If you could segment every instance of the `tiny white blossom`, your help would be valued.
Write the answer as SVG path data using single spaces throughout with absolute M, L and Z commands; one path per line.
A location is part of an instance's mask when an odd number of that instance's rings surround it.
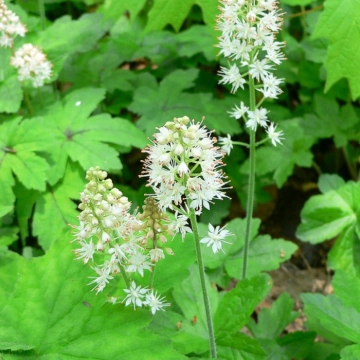
M 165 298 L 158 295 L 152 291 L 147 294 L 146 293 L 146 298 L 143 304 L 149 306 L 152 314 L 154 315 L 156 311 L 161 310 L 165 311 L 164 310 L 163 307 L 170 306 L 170 303 L 166 303 L 164 302 Z
M 274 125 L 274 123 L 271 123 L 268 127 L 266 131 L 268 135 L 268 136 L 271 140 L 272 144 L 276 147 L 277 143 L 282 144 L 281 141 L 284 140 L 283 133 L 283 131 L 282 130 L 277 132 L 275 131 L 277 126 L 278 125 Z
M 136 286 L 136 284 L 133 280 L 132 283 L 129 289 L 124 289 L 124 292 L 128 293 L 127 294 L 127 295 L 122 302 L 126 301 L 125 302 L 125 306 L 129 306 L 127 305 L 132 304 L 134 305 L 134 310 L 136 310 L 136 306 L 141 307 L 144 303 L 144 298 L 146 294 L 147 294 L 149 290 L 145 288 L 141 288 L 141 286 Z
M 220 228 L 221 227 L 217 225 L 215 229 L 209 222 L 208 229 L 209 229 L 208 233 L 208 237 L 206 237 L 200 240 L 201 243 L 205 243 L 208 247 L 211 246 L 214 253 L 216 253 L 220 250 L 222 250 L 222 242 L 230 244 L 229 242 L 224 241 L 225 238 L 233 234 L 227 230 L 224 229 L 224 227 Z
M 247 113 L 248 117 L 248 121 L 246 122 L 246 126 L 251 128 L 251 129 L 255 131 L 257 129 L 257 125 L 264 127 L 268 126 L 267 125 L 267 119 L 268 121 L 266 114 L 267 114 L 267 110 L 263 108 L 259 109 L 255 109 L 255 111 L 250 111 L 250 109 Z
M 223 149 L 229 156 L 232 148 L 233 148 L 233 144 L 231 138 L 232 137 L 228 134 L 227 133 L 227 137 L 219 137 L 219 144 L 220 144 L 222 149 Z
M 230 116 L 235 118 L 236 119 L 240 119 L 245 114 L 246 114 L 249 109 L 249 108 L 245 106 L 245 105 L 241 100 L 240 105 L 240 107 L 239 107 L 235 105 L 235 108 L 231 109 L 234 111 L 230 112 L 229 111 Z
M 225 67 L 221 67 L 219 73 L 219 75 L 223 78 L 218 82 L 221 84 L 232 84 L 232 88 L 230 92 L 235 93 L 239 87 L 243 89 L 244 89 L 244 85 L 246 81 L 242 76 L 236 64 L 233 64 L 229 69 Z

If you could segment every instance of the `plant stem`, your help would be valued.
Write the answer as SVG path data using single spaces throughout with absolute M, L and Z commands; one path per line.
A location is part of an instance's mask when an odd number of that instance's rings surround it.
M 41 29 L 44 30 L 45 30 L 46 25 L 45 8 L 44 4 L 44 0 L 38 0 L 38 5 L 39 13 L 41 21 Z
M 130 285 L 128 277 L 126 272 L 123 266 L 120 266 L 120 270 L 125 282 L 127 289 L 131 288 L 130 287 Z
M 156 268 L 156 263 L 152 268 L 152 269 L 149 280 L 149 288 L 152 289 L 153 289 L 154 285 L 155 272 Z
M 193 232 L 197 259 L 202 290 L 205 310 L 208 328 L 210 346 L 210 350 L 211 358 L 216 358 L 217 354 L 215 338 L 214 330 L 213 321 L 211 313 L 209 297 L 206 285 L 205 276 L 205 271 L 202 257 L 200 240 L 199 235 L 196 217 L 195 210 L 190 207 L 189 215 L 190 213 L 190 219 L 191 225 Z
M 30 115 L 33 115 L 33 111 L 29 97 L 28 93 L 24 85 L 23 88 L 24 98 L 25 104 L 28 110 Z
M 246 211 L 246 227 L 245 236 L 244 251 L 243 260 L 242 279 L 245 279 L 247 275 L 248 259 L 250 240 L 252 220 L 254 200 L 255 186 L 255 172 L 256 168 L 255 155 L 255 141 L 256 143 L 255 135 L 255 131 L 250 128 L 250 147 L 249 156 L 250 166 L 249 170 L 248 191 Z M 256 107 L 255 90 L 254 79 L 250 75 L 249 78 L 250 107 L 250 111 L 255 111 Z

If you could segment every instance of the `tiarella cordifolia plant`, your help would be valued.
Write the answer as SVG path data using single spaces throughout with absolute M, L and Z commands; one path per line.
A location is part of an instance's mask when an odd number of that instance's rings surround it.
M 108 174 L 97 167 L 88 169 L 86 177 L 89 181 L 81 195 L 81 202 L 78 208 L 82 210 L 79 217 L 80 225 L 75 227 L 75 239 L 81 247 L 73 251 L 78 259 L 82 259 L 86 265 L 89 261 L 96 264 L 91 266 L 97 274 L 89 284 L 94 285 L 93 289 L 98 293 L 104 290 L 105 286 L 113 279 L 116 274 L 121 273 L 126 285 L 125 291 L 127 295 L 122 301 L 127 305 L 132 304 L 140 307 L 144 305 L 149 306 L 153 314 L 158 310 L 168 305 L 153 289 L 153 276 L 150 276 L 150 283 L 148 289 L 137 285 L 135 280 L 130 281 L 137 273 L 143 277 L 145 271 L 151 271 L 158 261 L 165 257 L 162 245 L 167 242 L 167 236 L 172 236 L 168 217 L 162 214 L 154 200 L 150 198 L 146 200 L 142 214 L 136 213 L 131 215 L 129 211 L 131 204 L 128 199 L 118 189 L 114 188 L 111 180 L 106 178 Z M 110 297 L 109 301 L 114 303 L 122 300 L 115 297 Z M 171 248 L 166 248 L 167 253 L 172 254 Z
M 10 64 L 16 68 L 18 72 L 18 79 L 22 82 L 27 80 L 31 80 L 33 87 L 40 87 L 44 85 L 44 80 L 48 80 L 51 76 L 51 72 L 52 64 L 46 59 L 46 55 L 38 48 L 31 44 L 25 44 L 16 51 L 14 55 L 11 59 Z
M 217 28 L 222 32 L 218 46 L 220 50 L 220 54 L 225 56 L 229 62 L 229 67 L 222 67 L 219 73 L 221 77 L 220 84 L 229 84 L 233 87 L 230 92 L 234 93 L 240 88 L 245 90 L 245 84 L 249 86 L 251 92 L 255 89 L 263 95 L 256 105 L 255 93 L 251 95 L 248 106 L 242 102 L 230 112 L 231 116 L 237 119 L 244 119 L 247 127 L 254 131 L 260 126 L 265 129 L 274 146 L 282 140 L 282 131 L 276 133 L 276 127 L 273 123 L 269 124 L 267 116 L 268 111 L 260 106 L 266 98 L 276 99 L 281 92 L 279 85 L 284 81 L 273 76 L 274 65 L 280 64 L 285 58 L 281 50 L 285 43 L 277 41 L 275 35 L 280 29 L 282 24 L 282 13 L 276 8 L 277 0 L 223 0 L 220 9 L 221 13 L 217 20 Z M 229 153 L 229 137 L 222 139 L 226 149 Z
M 29 43 L 22 45 L 19 49 L 15 51 L 14 46 L 14 40 L 16 36 L 24 37 L 27 30 L 24 24 L 21 23 L 18 16 L 10 10 L 7 7 L 3 0 L 0 0 L 0 46 L 5 47 L 12 47 L 13 55 L 10 60 L 10 64 L 16 68 L 18 73 L 18 80 L 22 82 L 30 80 L 34 88 L 44 86 L 44 81 L 50 79 L 52 71 L 52 63 L 48 61 L 45 54 L 37 47 Z
M 14 38 L 17 36 L 25 37 L 24 36 L 27 31 L 25 25 L 21 23 L 19 17 L 15 13 L 8 9 L 4 1 L 5 0 L 0 0 L 0 47 L 13 47 Z
M 203 208 L 210 209 L 210 204 L 216 199 L 222 199 L 226 197 L 225 190 L 228 182 L 222 170 L 224 153 L 220 148 L 215 146 L 216 140 L 202 123 L 196 123 L 185 116 L 166 123 L 154 136 L 156 140 L 143 151 L 149 154 L 144 164 L 145 170 L 142 175 L 149 178 L 148 182 L 154 191 L 153 197 L 158 201 L 160 206 L 163 210 L 170 209 L 175 211 L 175 229 L 185 236 L 186 232 L 193 232 L 206 315 L 209 335 L 211 356 L 215 358 L 217 353 L 210 304 L 206 286 L 204 268 L 200 243 L 204 243 L 212 247 L 214 254 L 222 249 L 222 244 L 231 233 L 218 225 L 215 229 L 210 223 L 207 237 L 200 239 L 198 231 L 196 216 L 202 213 Z M 189 219 L 191 224 L 191 230 L 188 224 Z
M 275 123 L 270 123 L 267 116 L 268 110 L 260 106 L 266 98 L 276 99 L 281 92 L 279 86 L 283 80 L 276 78 L 273 74 L 274 66 L 280 64 L 285 58 L 281 50 L 285 46 L 284 42 L 276 41 L 276 33 L 281 29 L 282 21 L 282 12 L 276 7 L 277 0 L 222 0 L 220 10 L 221 12 L 217 20 L 217 29 L 221 31 L 219 42 L 220 54 L 225 56 L 229 62 L 229 67 L 221 67 L 219 74 L 221 77 L 220 84 L 231 84 L 231 93 L 235 93 L 240 87 L 243 91 L 247 84 L 249 93 L 249 104 L 242 102 L 231 111 L 230 115 L 236 119 L 243 118 L 250 133 L 250 143 L 246 144 L 232 141 L 229 135 L 225 138 L 220 138 L 223 149 L 229 154 L 234 144 L 248 146 L 250 153 L 249 184 L 247 206 L 247 220 L 242 277 L 246 278 L 247 268 L 247 261 L 250 239 L 251 220 L 253 211 L 255 184 L 255 147 L 270 139 L 275 147 L 283 138 L 283 131 L 276 131 Z M 267 134 L 267 139 L 256 143 L 256 130 L 264 128 Z M 262 95 L 258 100 L 256 91 Z

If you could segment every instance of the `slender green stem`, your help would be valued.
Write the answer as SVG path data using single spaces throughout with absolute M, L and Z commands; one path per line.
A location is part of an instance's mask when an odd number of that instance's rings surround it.
M 256 168 L 255 155 L 255 145 L 256 141 L 255 136 L 255 130 L 250 129 L 250 148 L 249 155 L 250 167 L 249 171 L 248 192 L 246 212 L 246 224 L 245 239 L 243 260 L 242 279 L 246 278 L 247 275 L 248 259 L 252 220 L 254 200 L 255 190 L 255 172 Z M 249 75 L 249 82 L 250 104 L 250 110 L 255 112 L 256 106 L 254 79 Z
M 149 280 L 149 288 L 152 289 L 153 289 L 154 285 L 155 272 L 156 268 L 156 262 L 153 267 L 152 268 L 152 269 Z
M 213 321 L 211 313 L 209 297 L 206 284 L 205 277 L 205 272 L 201 250 L 201 246 L 197 223 L 195 211 L 194 209 L 190 209 L 189 213 L 190 215 L 190 220 L 193 232 L 195 244 L 198 265 L 200 277 L 203 296 L 205 310 L 208 328 L 210 346 L 210 350 L 211 358 L 216 358 L 217 354 L 215 338 L 214 330 Z
M 120 266 L 120 270 L 125 282 L 127 289 L 131 288 L 130 287 L 130 283 L 126 272 L 123 266 Z
M 341 149 L 343 153 L 345 161 L 351 176 L 353 180 L 355 180 L 357 179 L 357 175 L 352 163 L 351 163 L 348 151 L 346 147 L 347 146 L 345 146 L 341 148 Z
M 28 110 L 30 115 L 33 115 L 33 111 L 31 103 L 29 97 L 28 93 L 24 85 L 23 88 L 24 98 L 25 104 Z
M 45 30 L 46 26 L 45 7 L 44 4 L 44 0 L 38 0 L 38 5 L 39 13 L 41 21 L 41 29 L 44 30 Z

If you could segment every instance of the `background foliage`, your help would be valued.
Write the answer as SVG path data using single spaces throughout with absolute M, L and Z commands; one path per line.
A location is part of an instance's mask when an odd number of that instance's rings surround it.
M 54 66 L 51 81 L 41 89 L 23 88 L 9 62 L 11 50 L 0 49 L 0 316 L 0 357 L 7 359 L 123 359 L 177 359 L 207 357 L 206 321 L 197 299 L 199 285 L 192 266 L 195 260 L 190 236 L 183 242 L 175 237 L 172 246 L 176 255 L 160 264 L 156 279 L 157 287 L 171 300 L 172 308 L 151 318 L 149 312 L 107 304 L 104 294 L 95 296 L 86 284 L 91 270 L 73 261 L 70 224 L 77 224 L 76 205 L 85 182 L 85 171 L 91 166 L 99 166 L 110 173 L 116 184 L 136 206 L 141 206 L 147 188 L 140 178 L 142 150 L 155 129 L 174 117 L 186 115 L 198 121 L 205 115 L 204 124 L 219 136 L 229 134 L 236 140 L 247 141 L 246 129 L 226 114 L 232 106 L 247 97 L 246 93 L 231 95 L 228 88 L 218 85 L 217 70 L 224 61 L 216 56 L 217 33 L 214 29 L 218 0 L 44 0 L 46 19 L 40 13 L 38 0 L 18 0 L 7 4 L 29 28 L 25 39 L 16 38 L 16 47 L 28 41 L 41 47 Z M 284 50 L 288 60 L 278 66 L 277 76 L 285 78 L 284 92 L 277 101 L 267 103 L 270 119 L 279 123 L 286 136 L 282 146 L 266 145 L 257 149 L 257 205 L 273 202 L 271 194 L 295 180 L 316 189 L 316 194 L 306 202 L 296 234 L 298 241 L 316 244 L 335 239 L 325 265 L 335 272 L 333 295 L 307 294 L 302 295 L 308 331 L 285 334 L 283 329 L 300 315 L 293 311 L 293 301 L 287 293 L 280 296 L 270 309 L 263 309 L 255 320 L 251 315 L 270 289 L 270 279 L 262 272 L 276 269 L 297 250 L 293 242 L 263 234 L 259 220 L 254 220 L 249 265 L 250 279 L 240 282 L 230 291 L 215 291 L 232 288 L 233 279 L 240 280 L 244 226 L 242 206 L 245 202 L 248 165 L 246 150 L 236 149 L 226 159 L 226 171 L 233 187 L 230 201 L 219 202 L 209 214 L 202 214 L 200 230 L 205 234 L 207 221 L 217 224 L 229 222 L 228 229 L 234 234 L 231 245 L 224 245 L 224 252 L 215 257 L 208 248 L 204 250 L 216 330 L 220 359 L 342 359 L 347 360 L 360 358 L 359 273 L 360 269 L 359 210 L 360 197 L 358 160 L 359 156 L 360 37 L 360 2 L 356 0 L 281 0 L 280 5 L 284 10 L 284 29 L 278 36 L 288 44 Z M 250 336 L 238 331 L 246 325 Z M 326 342 L 313 341 L 320 335 Z

